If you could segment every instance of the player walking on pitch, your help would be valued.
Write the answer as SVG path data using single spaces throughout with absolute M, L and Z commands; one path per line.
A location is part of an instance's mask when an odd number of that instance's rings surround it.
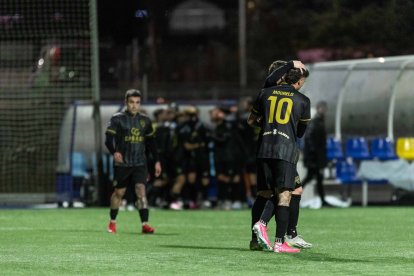
M 154 232 L 154 228 L 148 225 L 149 212 L 146 194 L 146 183 L 148 173 L 147 168 L 146 151 L 150 151 L 155 160 L 155 176 L 158 177 L 161 173 L 161 167 L 155 143 L 154 132 L 151 121 L 148 117 L 140 113 L 141 97 L 141 93 L 137 90 L 131 89 L 126 92 L 125 97 L 126 111 L 115 113 L 111 118 L 106 131 L 106 136 L 105 145 L 114 158 L 114 191 L 111 197 L 110 212 L 110 221 L 108 227 L 108 232 L 112 233 L 116 233 L 116 219 L 121 202 L 128 186 L 133 186 L 137 197 L 136 207 L 138 208 L 139 213 L 142 224 L 142 233 L 149 234 Z

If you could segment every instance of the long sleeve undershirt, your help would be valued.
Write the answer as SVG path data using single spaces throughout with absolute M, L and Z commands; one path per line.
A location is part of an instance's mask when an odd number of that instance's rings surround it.
M 110 153 L 113 155 L 115 153 L 114 140 L 114 136 L 111 134 L 106 133 L 105 145 Z
M 286 65 L 281 66 L 268 75 L 263 86 L 263 88 L 266 88 L 271 87 L 276 85 L 278 80 L 280 80 L 289 70 L 294 68 L 294 66 L 293 61 L 290 61 L 285 64 Z

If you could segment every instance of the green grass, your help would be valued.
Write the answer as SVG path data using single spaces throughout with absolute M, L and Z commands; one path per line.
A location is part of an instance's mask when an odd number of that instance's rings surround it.
M 0 275 L 168 275 L 172 274 L 191 275 L 257 275 L 261 274 L 290 275 L 414 275 L 414 208 L 356 208 L 342 209 L 328 208 L 319 210 L 301 210 L 299 231 L 306 239 L 314 244 L 314 248 L 307 250 L 295 255 L 284 255 L 266 252 L 254 252 L 247 249 L 250 238 L 250 211 L 189 211 L 179 212 L 159 210 L 151 210 L 150 217 L 151 224 L 156 228 L 156 235 L 141 235 L 140 230 L 138 212 L 120 212 L 118 219 L 118 233 L 114 235 L 106 232 L 108 217 L 108 209 L 5 210 L 0 210 Z M 268 235 L 273 238 L 275 226 L 272 220 Z

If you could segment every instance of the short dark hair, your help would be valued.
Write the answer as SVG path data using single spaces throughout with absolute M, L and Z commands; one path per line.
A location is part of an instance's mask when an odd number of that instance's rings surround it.
M 141 98 L 142 96 L 140 91 L 135 89 L 130 89 L 126 91 L 125 96 L 125 101 L 128 101 L 129 97 L 139 97 Z
M 309 75 L 309 71 L 305 69 L 293 68 L 294 69 L 290 69 L 285 76 L 284 79 L 287 84 L 292 84 L 296 83 L 303 77 L 307 78 Z

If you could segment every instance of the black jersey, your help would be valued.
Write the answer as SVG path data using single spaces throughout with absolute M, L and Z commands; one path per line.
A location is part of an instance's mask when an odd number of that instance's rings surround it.
M 157 147 L 158 153 L 164 155 L 164 154 L 168 154 L 170 153 L 172 140 L 170 127 L 168 123 L 161 123 L 161 124 L 155 126 L 155 140 Z
M 250 126 L 247 121 L 247 113 L 246 116 L 242 116 L 239 118 L 238 125 L 239 132 L 243 142 L 243 146 L 245 147 L 247 155 L 246 158 L 247 158 L 246 163 L 255 163 L 256 161 L 256 151 L 258 142 L 259 134 L 261 129 L 259 127 L 255 126 Z
M 153 139 L 154 131 L 151 121 L 148 117 L 139 113 L 135 115 L 131 115 L 129 112 L 125 111 L 114 114 L 111 118 L 105 133 L 114 136 L 115 151 L 121 153 L 123 157 L 123 163 L 119 164 L 115 164 L 115 166 L 131 167 L 134 166 L 141 166 L 146 164 L 146 151 L 145 153 L 147 139 Z
M 235 162 L 242 163 L 246 155 L 245 149 L 239 132 L 236 128 L 231 122 L 227 121 L 223 121 L 216 126 L 214 130 L 211 134 L 211 138 L 214 143 L 215 162 Z
M 191 127 L 188 121 L 179 124 L 178 125 L 175 130 L 174 153 L 176 160 L 176 161 L 180 162 L 189 157 L 189 154 L 184 145 L 188 136 L 190 138 L 192 131 Z
M 191 130 L 191 134 L 186 137 L 185 142 L 191 144 L 197 144 L 200 146 L 191 151 L 191 156 L 194 157 L 208 153 L 207 152 L 207 143 L 208 145 L 207 136 L 207 129 L 201 121 L 191 121 L 190 124 Z
M 259 117 L 262 117 L 262 129 L 257 152 L 257 158 L 263 158 L 280 159 L 292 163 L 297 163 L 299 155 L 299 150 L 297 146 L 297 127 L 299 123 L 307 123 L 310 119 L 310 99 L 289 85 L 284 84 L 263 89 L 258 96 L 252 109 L 252 113 Z

